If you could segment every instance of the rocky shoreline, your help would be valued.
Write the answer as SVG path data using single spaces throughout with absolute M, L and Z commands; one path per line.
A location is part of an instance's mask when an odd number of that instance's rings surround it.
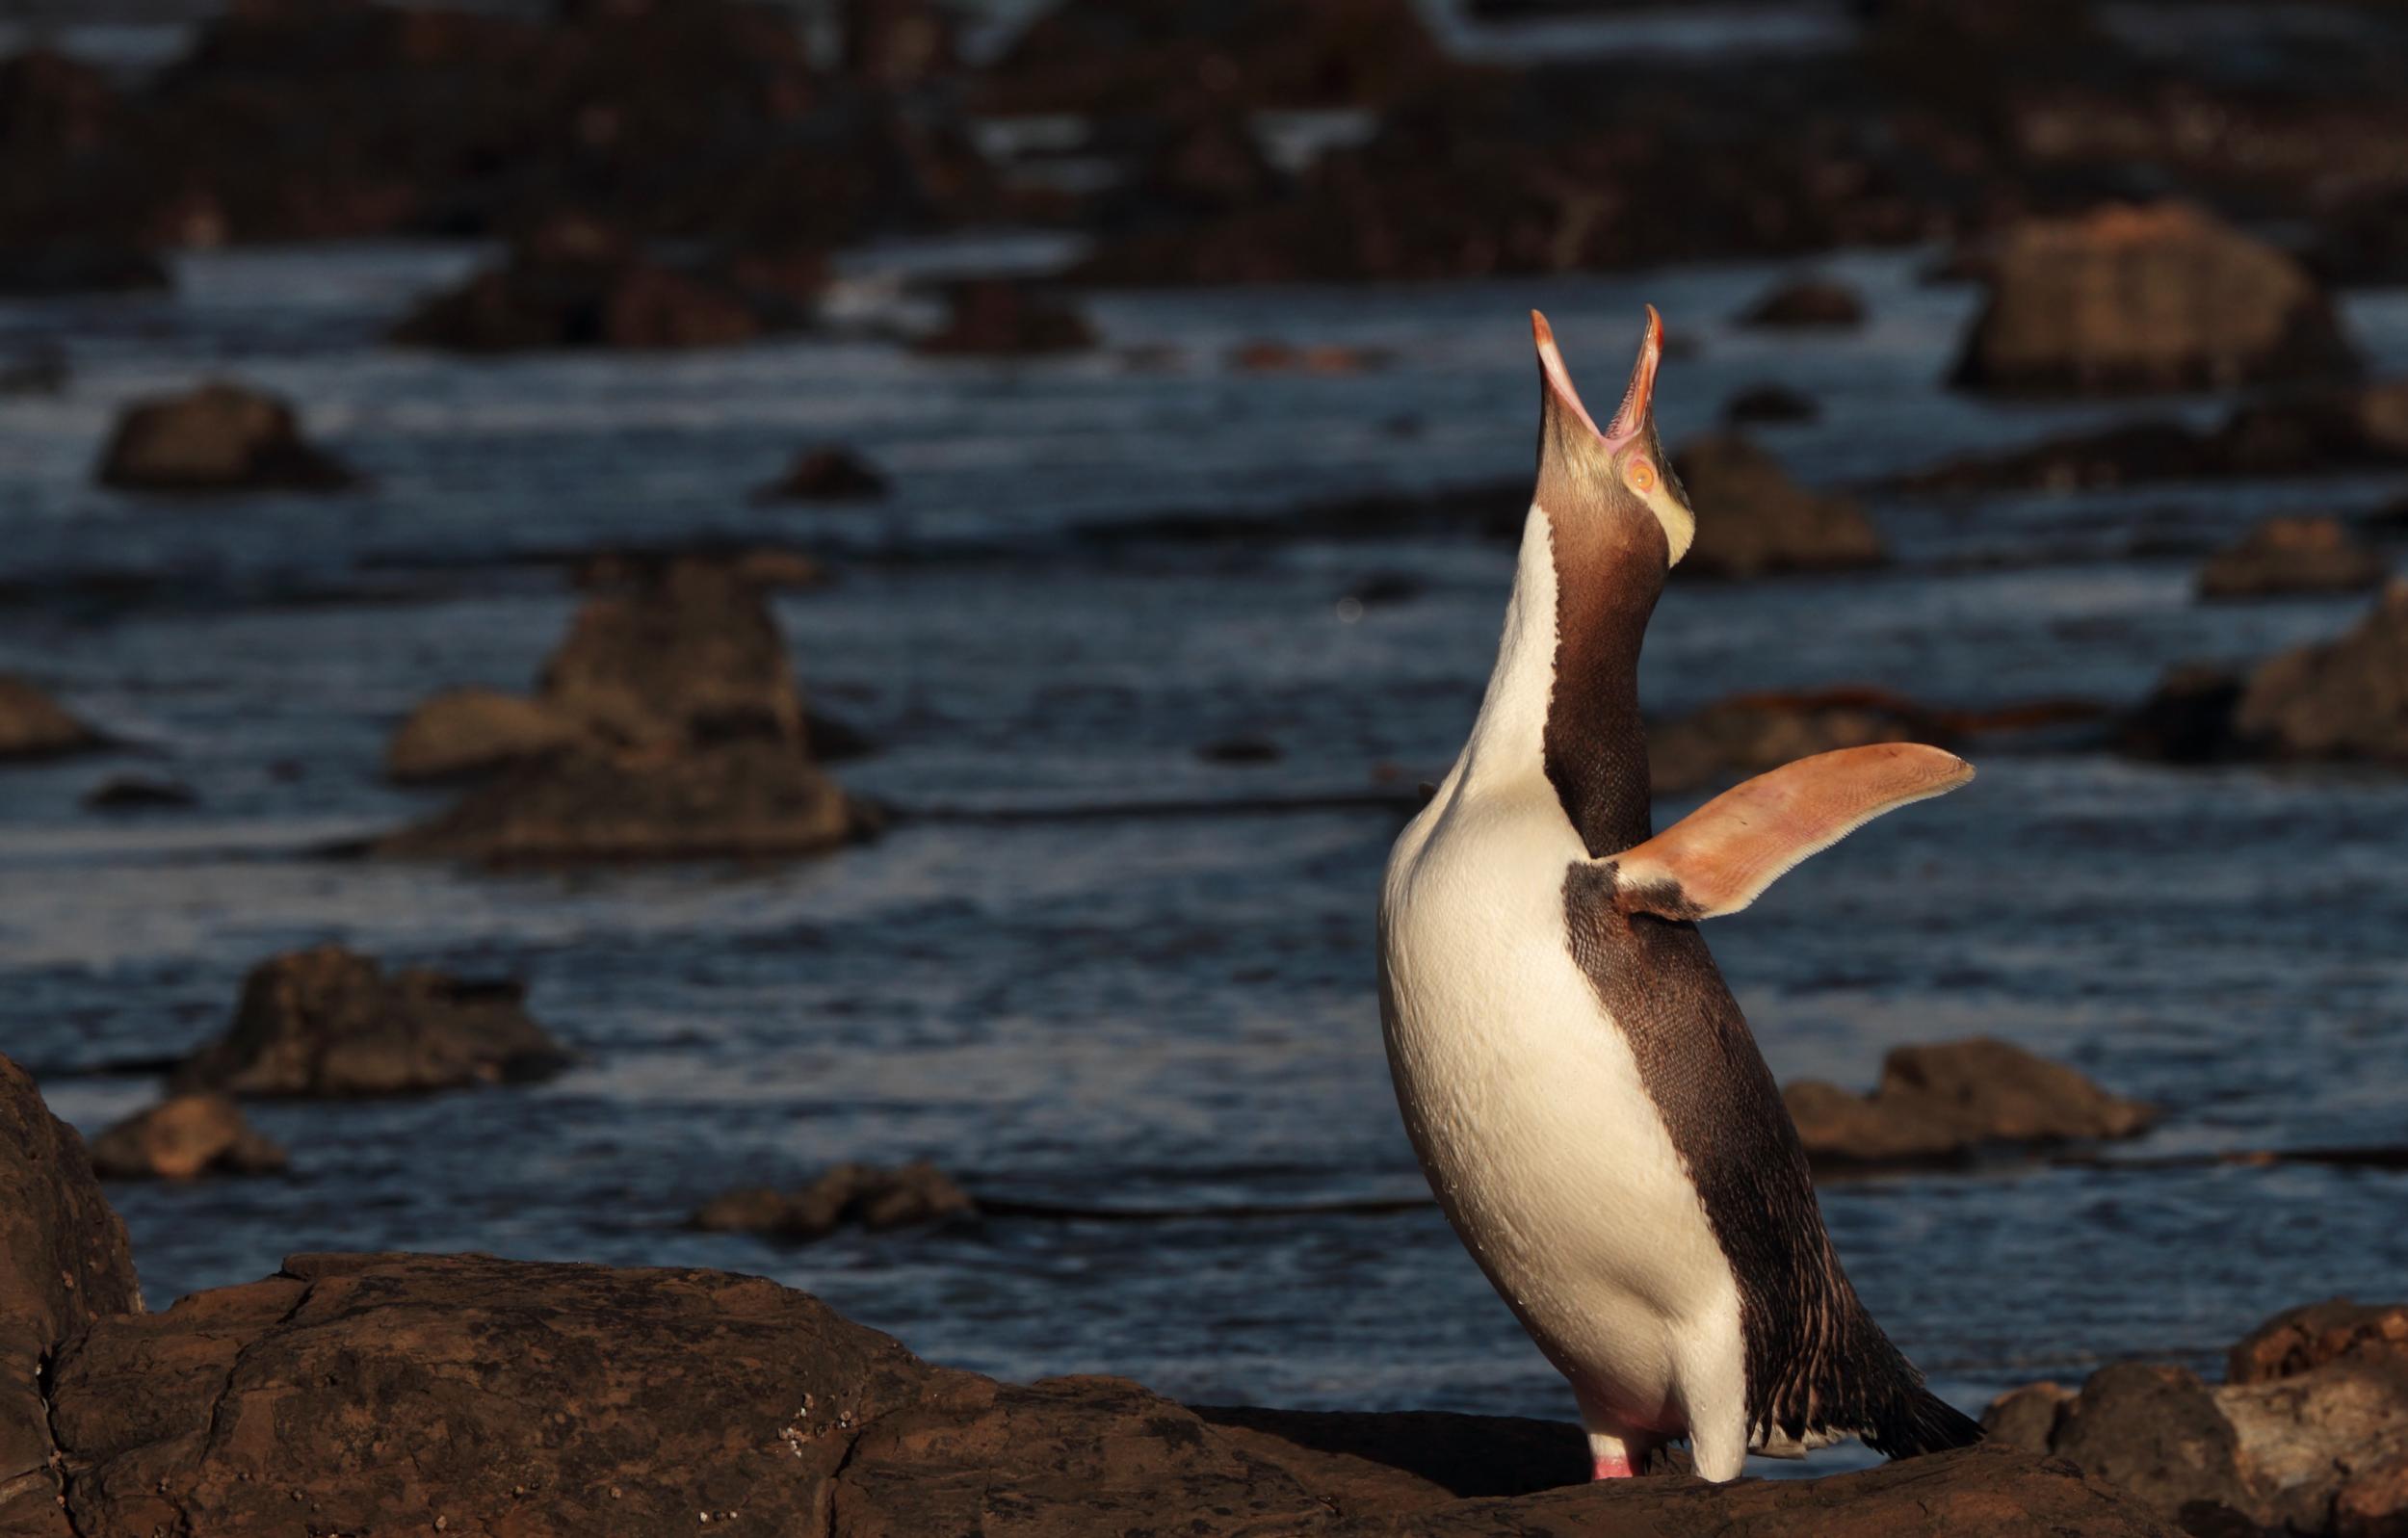
M 97 1538 L 118 1533 L 500 1533 L 824 1532 L 858 1536 L 967 1531 L 1326 1535 L 1661 1534 L 2200 1535 L 2269 1531 L 2377 1538 L 2408 1521 L 2408 1306 L 2316 1305 L 2276 1317 L 2235 1346 L 2224 1388 L 2174 1368 L 2117 1364 L 2076 1391 L 2040 1383 L 1994 1403 L 1983 1447 L 1811 1480 L 1702 1482 L 1677 1470 L 1602 1486 L 1583 1482 L 1584 1442 L 1570 1423 L 1425 1412 L 1348 1413 L 1180 1405 L 1121 1377 L 1075 1376 L 1014 1384 L 933 1365 L 801 1292 L 730 1272 L 512 1262 L 481 1255 L 303 1254 L 271 1276 L 144 1312 L 124 1227 L 100 1192 L 79 1137 L 48 1113 L 31 1078 L 0 1061 L 0 1533 L 18 1538 Z

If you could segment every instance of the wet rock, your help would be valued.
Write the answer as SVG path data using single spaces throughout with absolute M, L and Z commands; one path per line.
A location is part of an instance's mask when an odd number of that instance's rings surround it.
M 100 811 L 169 810 L 192 808 L 199 799 L 192 788 L 174 779 L 139 775 L 118 775 L 102 781 L 86 793 L 81 801 L 86 808 Z
M 41 1374 L 53 1351 L 106 1315 L 140 1311 L 143 1306 L 123 1225 L 102 1196 L 78 1134 L 50 1114 L 33 1080 L 5 1056 L 0 1056 L 0 1531 L 63 1538 L 71 1531 L 57 1503 L 61 1488 Z
M 391 332 L 396 343 L 472 353 L 561 349 L 660 351 L 731 346 L 753 340 L 767 329 L 764 319 L 741 293 L 698 275 L 656 264 L 629 250 L 563 251 L 524 245 L 506 265 L 473 274 L 461 287 L 431 299 Z
M 1971 389 L 2022 393 L 2098 394 L 2233 388 L 2238 385 L 2350 377 L 2359 364 L 2323 293 L 2297 261 L 2191 208 L 2160 203 L 2143 207 L 2109 207 L 2079 219 L 2030 221 L 2009 231 L 1999 251 L 1989 300 L 1969 335 L 1952 382 Z
M 2032 1144 L 2136 1136 L 2156 1120 L 2153 1108 L 2110 1094 L 2075 1071 L 2002 1041 L 1979 1037 L 1957 1042 L 1895 1048 L 1884 1060 L 1880 1082 L 1870 1096 L 1859 1097 L 1820 1082 L 1805 1081 L 1788 1085 L 1783 1096 L 1811 1160 L 1819 1167 L 1933 1162 L 1959 1158 L 1986 1144 Z
M 177 1095 L 108 1128 L 93 1139 L 90 1150 L 94 1170 L 102 1179 L 150 1179 L 186 1180 L 209 1173 L 256 1174 L 282 1171 L 289 1160 L 284 1150 L 248 1124 L 235 1101 L 218 1093 Z
M 429 783 L 482 774 L 512 763 L 555 753 L 590 738 L 587 726 L 573 716 L 543 702 L 478 687 L 446 691 L 420 704 L 396 731 L 386 746 L 386 776 L 400 784 Z
M 1442 77 L 1452 69 L 1444 51 L 1410 0 L 1338 0 L 1302 6 L 1274 0 L 1061 0 L 1029 25 L 986 72 L 981 96 L 986 110 L 1008 113 L 1144 113 L 1200 89 L 1254 109 L 1384 106 Z
M 2357 541 L 2346 525 L 2333 517 L 2271 517 L 2255 526 L 2240 541 L 2214 554 L 2198 574 L 2197 590 L 2202 599 L 2226 599 L 2369 589 L 2382 585 L 2387 565 L 2378 552 Z
M 951 1178 L 924 1160 L 891 1169 L 855 1163 L 840 1164 L 799 1189 L 784 1192 L 765 1187 L 733 1190 L 714 1199 L 694 1214 L 692 1225 L 702 1230 L 762 1232 L 792 1239 L 819 1239 L 851 1223 L 874 1232 L 939 1222 L 975 1213 L 977 1204 Z
M 331 944 L 264 961 L 249 973 L 234 1021 L 224 1033 L 196 1052 L 171 1078 L 176 1093 L 212 1090 L 233 1095 L 338 1097 L 405 1094 L 543 1077 L 570 1065 L 574 1056 L 550 1038 L 523 1008 L 523 990 L 514 983 L 469 983 L 425 968 L 388 975 L 374 960 Z
M 496 865 L 612 860 L 688 860 L 800 855 L 826 851 L 876 834 L 884 822 L 877 808 L 851 798 L 799 750 L 798 743 L 736 741 L 696 748 L 578 749 L 512 767 L 469 794 L 447 813 L 374 841 L 371 851 L 392 857 L 469 860 Z
M 82 293 L 165 292 L 173 285 L 170 272 L 156 256 L 142 248 L 85 242 L 65 242 L 24 246 L 0 244 L 0 296 L 14 298 L 44 298 Z
M 833 501 L 877 499 L 885 496 L 890 488 L 886 476 L 855 452 L 841 445 L 824 445 L 804 452 L 781 479 L 762 488 L 758 496 L 763 501 Z
M 880 749 L 878 740 L 848 720 L 815 710 L 806 710 L 804 723 L 805 744 L 813 761 L 820 764 L 839 764 L 875 756 Z
M 154 492 L 203 493 L 265 490 L 332 491 L 355 485 L 356 478 L 335 459 L 302 440 L 297 414 L 283 399 L 235 383 L 212 380 L 185 394 L 137 401 L 121 414 L 96 472 L 103 485 Z
M 105 747 L 106 738 L 74 717 L 29 681 L 13 675 L 0 674 L 0 761 L 49 758 Z
M 1083 315 L 1060 300 L 1012 280 L 985 279 L 957 284 L 948 293 L 949 316 L 941 328 L 915 341 L 913 350 L 928 355 L 1030 355 L 1083 352 L 1096 346 L 1096 333 Z
M 674 558 L 664 565 L 635 573 L 627 588 L 590 598 L 542 669 L 539 691 L 543 705 L 611 743 L 639 747 L 678 747 L 746 738 L 798 744 L 802 736 L 802 702 L 783 638 L 760 592 L 724 562 Z
M 2306 644 L 2279 654 L 2259 665 L 2249 676 L 2234 713 L 2233 731 L 2246 751 L 2257 756 L 2296 759 L 2361 760 L 2408 765 L 2408 579 L 2394 578 L 2361 624 L 2334 641 Z
M 2220 665 L 2192 664 L 2172 668 L 2146 699 L 2118 721 L 2113 733 L 2116 750 L 2128 756 L 2179 764 L 2203 764 L 2236 755 L 2239 749 L 2233 720 L 2244 688 L 2241 674 Z
M 1949 737 L 1934 714 L 1901 696 L 1880 690 L 1847 688 L 1800 692 L 1763 691 L 1734 695 L 1674 721 L 1655 723 L 1648 732 L 1653 790 L 1660 795 L 1698 789 L 1725 776 L 1756 774 L 1808 755 L 1841 748 L 1895 742 L 1932 742 Z
M 1778 461 L 1739 433 L 1724 431 L 1694 438 L 1673 455 L 1674 466 L 1697 513 L 1697 536 L 1679 568 L 1688 574 L 1744 578 L 1774 572 L 1858 569 L 1881 564 L 1888 559 L 1878 534 L 1851 500 L 1810 493 L 1791 480 Z
M 1182 215 L 1192 217 L 1220 215 L 1263 202 L 1287 189 L 1287 178 L 1265 154 L 1247 111 L 1222 98 L 1191 98 L 1130 121 L 1143 136 L 1126 154 L 1131 166 L 1125 184 L 1105 195 L 1097 211 L 1100 224 L 1142 224 Z
M 1862 325 L 1866 313 L 1861 296 L 1848 285 L 1830 279 L 1807 278 L 1782 284 L 1759 299 L 1739 316 L 1739 324 L 1751 326 L 1780 328 L 1847 328 Z
M 1820 416 L 1820 406 L 1813 398 L 1780 385 L 1768 383 L 1742 389 L 1724 404 L 1723 420 L 1734 426 L 1812 422 Z

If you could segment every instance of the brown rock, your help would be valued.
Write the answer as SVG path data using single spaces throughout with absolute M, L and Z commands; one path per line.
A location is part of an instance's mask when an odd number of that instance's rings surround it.
M 47 1409 L 72 1479 L 67 1515 L 79 1532 L 425 1531 L 459 1525 L 638 1537 L 691 1528 L 765 1535 L 809 1530 L 852 1538 L 992 1529 L 1028 1533 L 1179 1532 L 1201 1538 L 1277 1532 L 1345 1538 L 1555 1533 L 1903 1535 L 1907 1538 L 2002 1538 L 2041 1530 L 2081 1538 L 2158 1538 L 2171 1529 L 2063 1462 L 1977 1447 L 1817 1481 L 1744 1480 L 1716 1488 L 1681 1475 L 1587 1485 L 1577 1427 L 1477 1417 L 1188 1409 L 1117 1378 L 1058 1378 L 1023 1387 L 933 1368 L 805 1296 L 761 1280 L 716 1273 L 524 1264 L 479 1257 L 300 1256 L 268 1281 L 196 1294 L 163 1316 L 102 1320 L 61 1354 Z
M 929 0 L 845 0 L 841 11 L 845 72 L 852 79 L 879 87 L 903 87 L 950 72 L 958 65 L 954 16 L 949 9 Z
M 2008 232 L 1999 255 L 1989 301 L 1973 327 L 1953 378 L 1960 386 L 1990 391 L 2090 394 L 2190 390 L 2354 375 L 2359 365 L 2323 293 L 2296 261 L 2185 205 L 2163 204 L 2146 207 L 2109 207 L 2074 221 L 2031 221 Z
M 689 1531 L 764 1535 L 824 1530 L 837 1469 L 865 1427 L 957 1393 L 966 1376 L 928 1367 L 888 1338 L 840 1318 L 819 1301 L 763 1280 L 708 1272 L 527 1264 L 476 1257 L 298 1256 L 268 1281 L 198 1294 L 163 1315 L 113 1322 L 85 1336 L 56 1372 L 53 1418 L 77 1473 L 69 1497 L 78 1532 L 432 1532 L 452 1527 L 637 1537 Z
M 98 467 L 98 481 L 109 486 L 148 491 L 200 493 L 256 490 L 338 490 L 356 484 L 356 478 L 335 460 L 303 441 L 293 407 L 276 397 L 230 382 L 213 381 L 181 395 L 137 401 L 122 413 Z
M 1032 355 L 1087 351 L 1096 345 L 1096 332 L 1083 315 L 1060 301 L 1013 281 L 988 278 L 955 285 L 949 295 L 949 317 L 941 328 L 914 342 L 914 350 L 928 355 Z
M 2299 1532 L 2330 1531 L 2339 1525 L 2337 1508 L 2345 1491 L 2360 1508 L 2381 1505 L 2392 1493 L 2390 1468 L 2408 1456 L 2408 1362 L 2398 1357 L 2350 1355 L 2284 1378 L 2215 1389 L 2214 1401 L 2238 1440 L 2240 1472 L 2252 1497 L 2250 1515 L 2269 1528 Z
M 812 501 L 863 500 L 884 497 L 889 489 L 886 476 L 856 453 L 840 445 L 825 445 L 804 452 L 781 479 L 762 488 L 757 497 L 765 501 L 796 500 Z
M 546 703 L 487 689 L 466 688 L 442 691 L 419 705 L 397 730 L 386 747 L 386 775 L 398 783 L 427 783 L 484 773 L 511 763 L 545 756 L 589 739 L 588 729 L 578 719 Z
M 2224 599 L 2305 593 L 2361 590 L 2381 586 L 2387 566 L 2379 553 L 2356 540 L 2347 527 L 2335 517 L 2272 517 L 2258 524 L 2238 542 L 2216 553 L 2198 573 L 2197 589 L 2203 599 Z
M 1996 1039 L 1977 1037 L 1962 1041 L 1894 1049 L 1885 1058 L 1881 1078 L 1871 1096 L 1861 1098 L 1809 1080 L 1788 1086 L 1784 1096 L 1811 1160 L 1822 1167 L 1931 1161 L 1963 1155 L 1985 1143 L 2034 1143 L 2135 1136 L 2152 1125 L 2156 1112 L 2147 1106 L 2110 1094 L 2075 1071 Z
M 505 266 L 474 274 L 460 288 L 433 297 L 396 327 L 391 338 L 400 344 L 476 353 L 575 348 L 653 351 L 730 346 L 755 339 L 766 329 L 762 317 L 743 295 L 703 277 L 661 266 L 629 252 L 597 248 L 592 253 L 525 243 Z
M 891 1169 L 853 1163 L 838 1165 L 804 1187 L 786 1193 L 764 1187 L 734 1190 L 713 1199 L 693 1216 L 693 1226 L 705 1230 L 766 1232 L 783 1238 L 807 1240 L 823 1238 L 851 1222 L 875 1232 L 975 1214 L 976 1203 L 952 1179 L 924 1160 Z
M 2408 765 L 2408 579 L 2395 578 L 2358 626 L 2336 640 L 2295 647 L 2264 662 L 2250 674 L 2234 716 L 2233 729 L 2246 751 L 2261 756 L 2294 759 L 2367 760 Z
M 223 1035 L 200 1049 L 175 1072 L 170 1086 L 177 1091 L 216 1090 L 235 1095 L 332 1097 L 405 1094 L 545 1076 L 574 1061 L 525 1011 L 517 984 L 467 983 L 430 970 L 411 969 L 387 977 L 373 959 L 328 945 L 272 958 L 251 970 L 233 1024 Z
M 2042 1454 L 2050 1450 L 2066 1407 L 2076 1394 L 2054 1382 L 2042 1382 L 2012 1390 L 1995 1399 L 1980 1418 L 1985 1441 L 1991 1445 Z
M 1776 384 L 1769 383 L 1745 388 L 1726 401 L 1723 410 L 1724 421 L 1734 426 L 1812 422 L 1819 417 L 1821 407 L 1811 397 Z
M 108 1128 L 93 1139 L 91 1152 L 94 1171 L 104 1179 L 190 1179 L 206 1173 L 253 1174 L 281 1171 L 289 1161 L 284 1150 L 249 1126 L 234 1101 L 221 1094 L 199 1093 L 174 1096 Z
M 59 1490 L 48 1411 L 39 1376 L 57 1347 L 105 1316 L 141 1310 L 142 1303 L 123 1226 L 101 1194 L 77 1133 L 49 1113 L 32 1079 L 0 1056 L 0 1531 L 63 1538 L 69 1530 L 57 1503 Z
M 1813 753 L 1889 742 L 1930 742 L 1947 736 L 1936 715 L 1888 691 L 1845 688 L 1799 692 L 1765 691 L 1734 695 L 1677 720 L 1654 724 L 1648 736 L 1653 789 L 1660 795 L 1693 790 L 1726 776 L 1759 773 Z M 1700 508 L 1701 539 L 1708 513 Z
M 1809 493 L 1790 479 L 1778 462 L 1739 433 L 1724 431 L 1694 438 L 1674 454 L 1674 467 L 1697 514 L 1697 537 L 1679 567 L 1686 573 L 1744 578 L 1771 572 L 1854 569 L 1881 565 L 1887 557 L 1879 535 L 1852 501 Z
M 793 743 L 739 741 L 684 749 L 575 750 L 516 766 L 479 788 L 443 815 L 375 841 L 373 852 L 402 858 L 463 859 L 494 864 L 654 859 L 675 860 L 798 855 L 825 851 L 871 835 L 882 825 L 877 809 L 849 797 Z
M 799 743 L 802 734 L 802 705 L 783 639 L 758 591 L 725 562 L 689 559 L 632 573 L 628 588 L 592 598 L 579 611 L 568 635 L 544 666 L 539 690 L 543 705 L 611 742 L 641 747 L 682 746 L 743 739 Z
M 1147 112 L 1201 89 L 1254 109 L 1385 106 L 1449 72 L 1447 57 L 1410 0 L 1335 0 L 1304 6 L 1271 0 L 1061 0 L 1028 26 L 988 70 L 983 94 L 987 109 L 1010 113 Z
M 1862 298 L 1851 286 L 1829 279 L 1808 278 L 1783 284 L 1762 297 L 1739 317 L 1740 325 L 1763 327 L 1791 328 L 1841 328 L 1861 326 L 1866 315 Z
M 106 740 L 25 679 L 0 673 L 0 760 L 47 758 L 95 749 L 106 745 Z
M 2398 1538 L 2408 1531 L 2408 1453 L 2376 1461 L 2353 1471 L 2335 1497 L 2332 1511 L 2333 1538 Z
M 2268 1319 L 2230 1349 L 2227 1364 L 2227 1383 L 2238 1385 L 2262 1383 L 2305 1372 L 2336 1360 L 2350 1357 L 2408 1364 L 2408 1304 L 2360 1305 L 2343 1297 L 2290 1309 Z
M 2133 1495 L 2153 1510 L 2194 1530 L 2218 1508 L 2246 1513 L 2253 1500 L 2242 1476 L 2239 1439 L 2212 1392 L 2191 1373 L 2179 1368 L 2129 1362 L 2100 1369 L 2065 1407 L 2051 1447 L 2085 1471 Z

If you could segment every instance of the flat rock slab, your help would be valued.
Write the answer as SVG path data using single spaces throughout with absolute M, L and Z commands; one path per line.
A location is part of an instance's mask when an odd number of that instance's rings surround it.
M 2159 1535 L 2174 1530 L 2064 1462 L 1979 1448 L 1825 1479 L 1712 1485 L 1680 1474 L 1589 1487 L 1576 1427 L 1496 1418 L 1189 1409 L 1122 1379 L 1067 1377 L 1018 1387 L 931 1366 L 804 1294 L 728 1273 L 510 1263 L 487 1257 L 299 1256 L 266 1281 L 196 1294 L 164 1314 L 103 1319 L 60 1353 L 50 1399 L 75 1530 L 85 1535 L 376 1533 L 642 1535 L 695 1531 L 746 1535 L 1102 1534 L 1743 1534 Z

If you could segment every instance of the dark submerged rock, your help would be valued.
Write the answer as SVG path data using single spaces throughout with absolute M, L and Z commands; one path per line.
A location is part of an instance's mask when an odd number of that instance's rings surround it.
M 2203 599 L 2234 599 L 2306 593 L 2363 590 L 2382 586 L 2387 567 L 2379 553 L 2357 540 L 2344 523 L 2333 517 L 2273 517 L 2257 524 L 2240 541 L 2216 552 L 2199 572 L 2196 588 Z
M 198 797 L 192 788 L 177 780 L 143 775 L 117 775 L 100 782 L 86 793 L 81 803 L 90 810 L 106 811 L 172 810 L 196 806 Z
M 400 344 L 476 353 L 559 349 L 662 351 L 731 346 L 753 340 L 770 328 L 762 315 L 742 292 L 710 277 L 657 264 L 621 246 L 604 242 L 585 249 L 562 249 L 537 243 L 521 246 L 504 266 L 473 274 L 459 288 L 434 296 L 394 328 L 391 339 Z
M 2239 750 L 2233 720 L 2244 688 L 2239 672 L 2215 665 L 2193 664 L 2178 666 L 2167 673 L 2146 700 L 2120 717 L 2113 732 L 2116 750 L 2128 756 L 2182 764 L 2203 764 L 2236 755 Z
M 1697 514 L 1696 537 L 1678 569 L 1688 574 L 1743 578 L 1775 572 L 1858 569 L 1880 565 L 1888 557 L 1877 532 L 1851 500 L 1811 493 L 1790 479 L 1777 460 L 1739 433 L 1724 431 L 1694 438 L 1673 454 L 1674 467 Z
M 1085 352 L 1096 346 L 1097 334 L 1083 315 L 1059 300 L 1015 281 L 986 278 L 955 285 L 948 294 L 948 318 L 939 329 L 914 341 L 914 350 L 928 355 L 1033 355 Z
M 388 976 L 373 959 L 330 944 L 273 958 L 252 969 L 231 1027 L 187 1060 L 171 1078 L 176 1092 L 212 1090 L 244 1096 L 339 1097 L 416 1093 L 550 1075 L 575 1060 L 523 1009 L 523 990 L 514 983 L 469 983 L 428 969 L 410 969 Z
M 1652 785 L 1658 795 L 1698 789 L 1727 775 L 1751 775 L 1821 751 L 1893 742 L 1928 742 L 1944 746 L 1949 737 L 1935 714 L 1899 695 L 1881 690 L 1845 688 L 1801 692 L 1762 691 L 1731 696 L 1678 719 L 1652 725 L 1648 734 Z
M 108 745 L 104 736 L 73 716 L 29 681 L 12 674 L 0 674 L 0 761 L 42 759 L 93 750 Z
M 193 494 L 262 490 L 334 491 L 356 485 L 357 478 L 335 459 L 302 440 L 297 414 L 287 402 L 269 394 L 228 381 L 211 381 L 184 394 L 138 401 L 124 410 L 99 463 L 97 477 L 102 484 L 122 489 Z
M 886 476 L 857 453 L 842 445 L 824 445 L 804 452 L 782 478 L 760 489 L 759 501 L 829 501 L 871 500 L 886 496 L 890 486 Z
M 787 1238 L 807 1240 L 824 1238 L 850 1223 L 875 1232 L 933 1223 L 976 1214 L 976 1202 L 951 1178 L 924 1160 L 891 1169 L 855 1163 L 839 1164 L 798 1190 L 783 1191 L 763 1187 L 732 1190 L 715 1198 L 693 1215 L 692 1225 L 702 1230 L 764 1232 Z
M 214 1092 L 177 1095 L 109 1127 L 92 1140 L 92 1164 L 100 1178 L 185 1180 L 211 1173 L 260 1174 L 283 1170 L 289 1161 L 285 1150 L 249 1125 L 235 1101 Z
M 1740 325 L 1774 328 L 1848 328 L 1862 325 L 1866 314 L 1862 298 L 1852 287 L 1835 280 L 1820 278 L 1804 278 L 1780 285 L 1758 300 L 1739 316 Z
M 1808 1080 L 1786 1086 L 1783 1096 L 1811 1160 L 1819 1167 L 1933 1162 L 1957 1159 L 1986 1144 L 2034 1144 L 2135 1136 L 2156 1121 L 2153 1108 L 2107 1092 L 2071 1068 L 2052 1063 L 2011 1044 L 1986 1037 L 1893 1050 L 1884 1060 L 1880 1082 L 1870 1096 L 1859 1097 L 1826 1083 Z
M 1812 397 L 1777 384 L 1767 383 L 1749 387 L 1737 393 L 1726 402 L 1723 410 L 1724 421 L 1735 426 L 1803 423 L 1815 421 L 1820 416 L 1820 406 Z
M 14 298 L 43 298 L 81 293 L 166 292 L 173 285 L 166 265 L 150 252 L 138 247 L 88 242 L 63 242 L 24 246 L 0 244 L 0 296 Z
M 2104 394 L 2181 391 L 2354 376 L 2360 365 L 2324 294 L 2297 261 L 2184 205 L 2105 208 L 2080 219 L 2031 221 L 2009 231 L 1997 254 L 1989 301 L 1969 335 L 1952 381 L 1966 388 L 2013 393 Z

